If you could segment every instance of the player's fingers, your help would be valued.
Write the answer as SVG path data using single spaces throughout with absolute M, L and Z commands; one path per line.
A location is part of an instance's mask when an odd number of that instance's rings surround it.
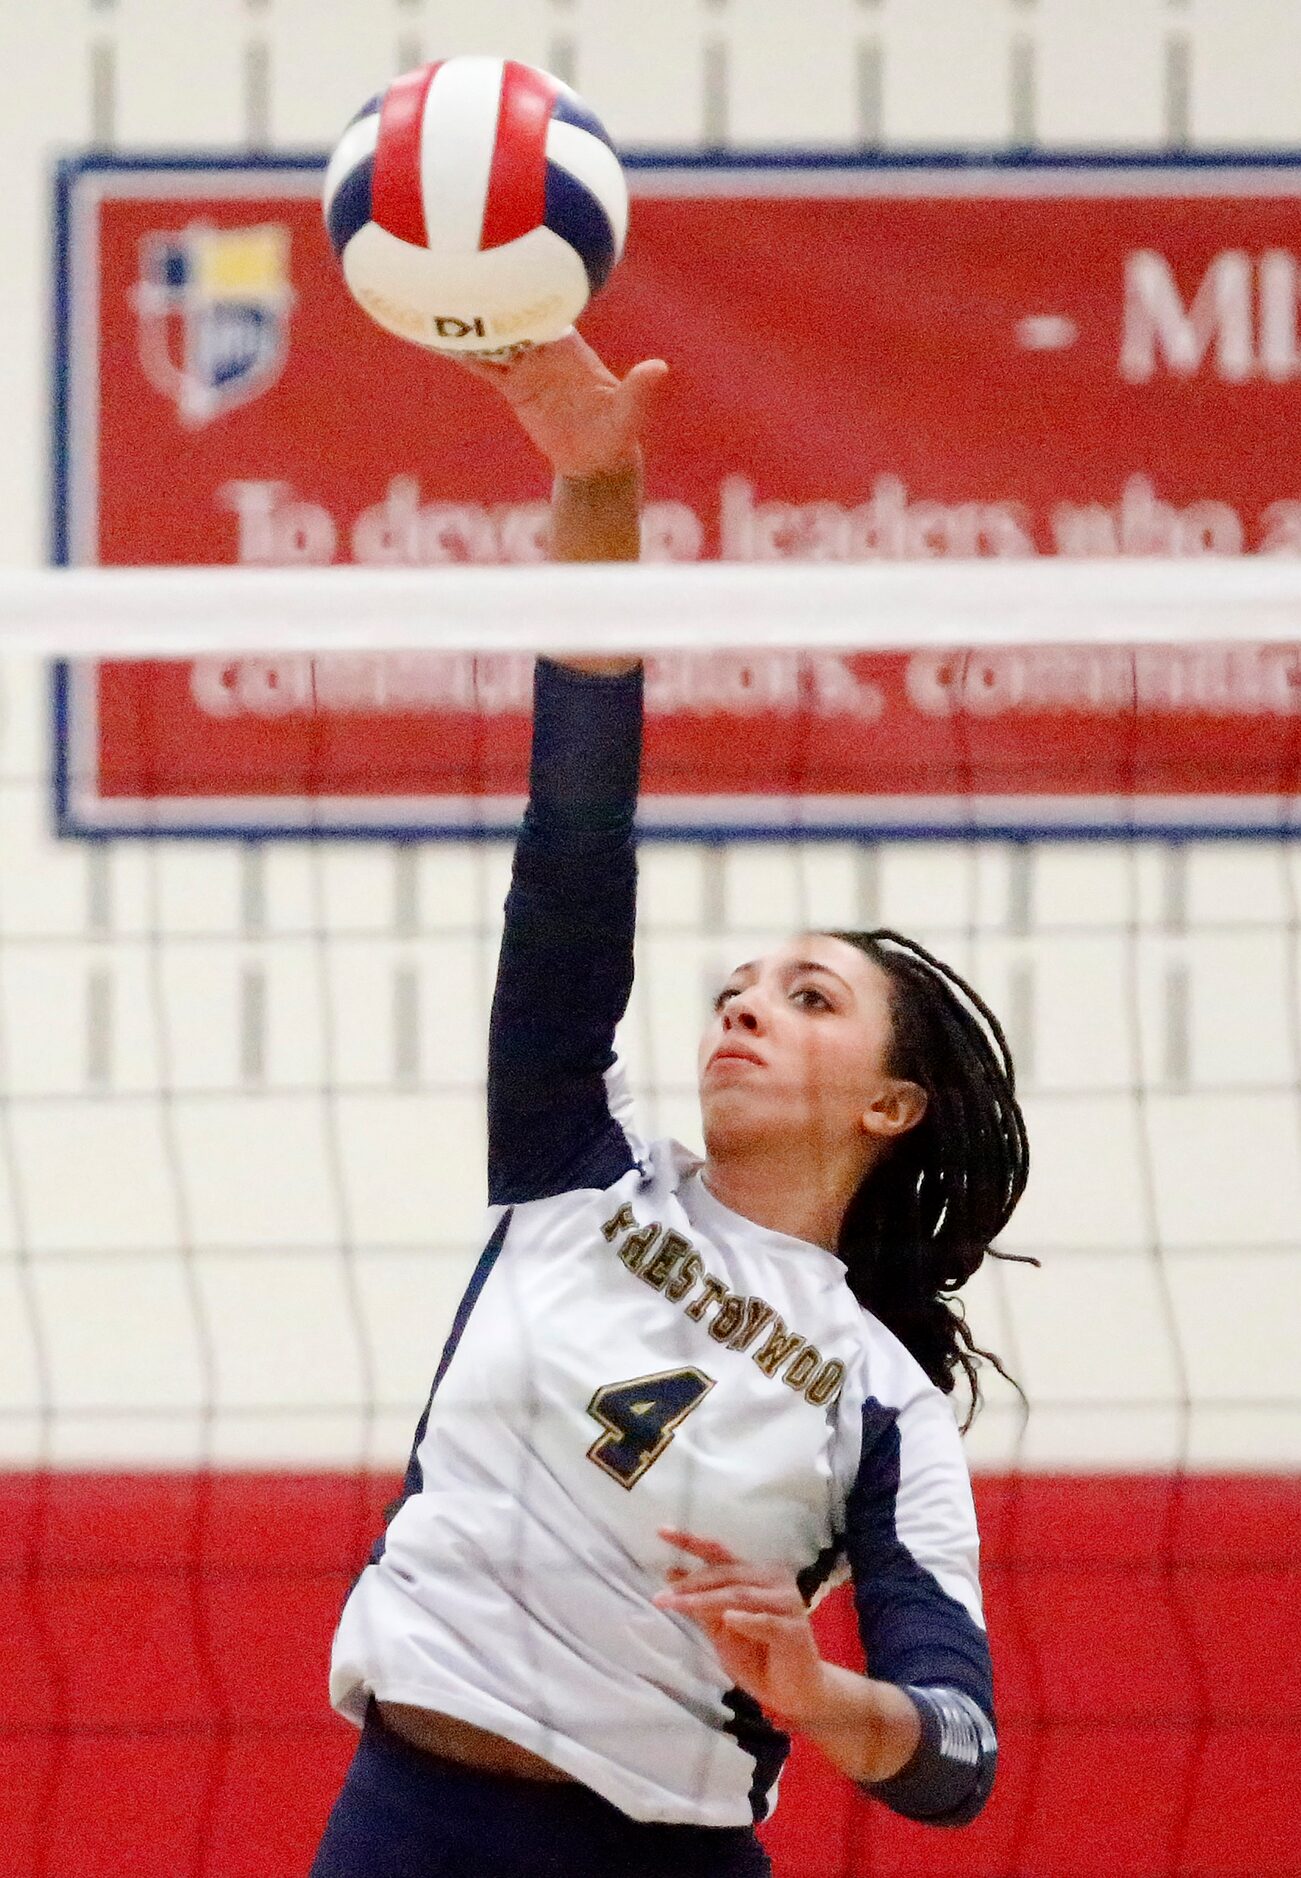
M 740 1566 L 727 1566 L 713 1567 L 708 1566 L 689 1569 L 680 1567 L 672 1568 L 666 1575 L 666 1581 L 674 1591 L 696 1592 L 714 1589 L 728 1585 L 752 1582 L 751 1576 Z
M 597 391 L 602 395 L 619 389 L 619 381 L 574 330 L 557 340 L 521 349 L 512 356 L 498 361 L 460 355 L 469 370 L 485 382 L 492 383 L 517 410 L 546 405 L 555 408 L 578 405 Z
M 706 1591 L 690 1591 L 678 1590 L 662 1592 L 652 1601 L 659 1607 L 696 1619 L 708 1615 L 717 1617 L 727 1610 L 735 1608 L 758 1611 L 804 1621 L 803 1613 L 793 1611 L 788 1599 L 772 1588 L 734 1584 Z
M 469 354 L 443 354 L 444 357 L 450 357 L 459 369 L 499 390 L 504 388 L 510 369 L 509 363 L 503 361 L 497 362 Z
M 722 1627 L 727 1631 L 751 1640 L 770 1643 L 791 1638 L 795 1633 L 795 1620 L 789 1616 L 745 1610 L 733 1607 L 724 1611 L 721 1616 Z
M 695 1619 L 699 1634 L 718 1652 L 728 1648 L 752 1651 L 755 1647 L 753 1640 L 742 1638 L 739 1632 L 732 1631 L 723 1622 L 721 1616 Z
M 733 1581 L 723 1585 L 704 1588 L 693 1586 L 677 1586 L 660 1591 L 652 1601 L 660 1608 L 687 1609 L 724 1608 L 729 1600 L 755 1608 L 790 1609 L 785 1600 L 774 1589 Z
M 738 1584 L 763 1586 L 785 1590 L 798 1595 L 793 1578 L 780 1568 L 759 1566 L 742 1561 L 724 1565 L 703 1565 L 689 1568 L 680 1566 L 670 1567 L 664 1576 L 675 1590 L 701 1591 Z
M 593 384 L 614 388 L 620 381 L 595 351 L 574 328 L 559 338 L 521 351 L 511 363 L 511 372 L 523 383 L 543 385 L 573 392 Z
M 738 1562 L 735 1555 L 725 1546 L 718 1542 L 682 1529 L 664 1527 L 659 1529 L 659 1536 L 669 1544 L 698 1558 L 707 1564 L 734 1564 Z
M 599 377 L 604 383 L 613 384 L 618 382 L 616 376 L 577 329 L 573 327 L 556 340 L 532 349 L 536 353 L 563 360 L 569 368 L 586 376 Z
M 639 431 L 648 422 L 670 369 L 664 360 L 653 359 L 641 362 L 632 368 L 623 381 L 623 396 Z

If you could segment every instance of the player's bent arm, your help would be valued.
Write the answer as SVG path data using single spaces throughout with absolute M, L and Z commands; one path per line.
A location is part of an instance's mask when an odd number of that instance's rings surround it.
M 985 1677 L 968 1675 L 966 1630 L 978 1629 L 964 1612 L 956 1628 L 949 1614 L 931 1609 L 927 1596 L 900 1621 L 900 1601 L 867 1582 L 873 1564 L 846 1534 L 861 1609 L 867 1591 L 873 1610 L 872 1647 L 888 1666 L 879 1675 L 863 1676 L 822 1660 L 802 1586 L 788 1567 L 745 1561 L 706 1535 L 663 1527 L 661 1537 L 699 1562 L 689 1568 L 674 1566 L 654 1603 L 697 1624 L 712 1644 L 725 1674 L 757 1700 L 785 1729 L 800 1731 L 818 1744 L 835 1765 L 895 1811 L 925 1823 L 959 1825 L 976 1816 L 992 1784 L 995 1745 L 988 1709 L 988 1653 L 982 1642 L 973 1654 L 984 1661 Z M 927 1681 L 955 1678 L 983 1692 L 985 1705 L 967 1688 L 907 1686 L 908 1671 Z
M 798 1713 L 782 1715 L 783 1723 L 811 1738 L 843 1773 L 860 1784 L 869 1785 L 895 1777 L 914 1757 L 922 1739 L 922 1724 L 918 1706 L 904 1690 L 832 1664 L 822 1663 L 817 1693 L 812 1704 Z
M 891 1774 L 866 1781 L 872 1795 L 907 1817 L 939 1825 L 963 1825 L 978 1815 L 992 1789 L 997 1763 L 991 1656 L 980 1609 L 977 1530 L 965 1457 L 948 1402 L 929 1391 L 898 1412 L 870 1400 L 863 1410 L 863 1445 L 857 1479 L 847 1505 L 846 1541 L 861 1639 L 871 1677 L 914 1706 L 918 1720 L 917 1742 L 911 1757 Z

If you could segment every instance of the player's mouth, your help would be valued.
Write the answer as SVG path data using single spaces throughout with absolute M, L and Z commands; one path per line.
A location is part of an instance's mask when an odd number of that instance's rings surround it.
M 743 1045 L 735 1044 L 727 1044 L 719 1047 L 711 1056 L 706 1066 L 707 1072 L 718 1066 L 726 1064 L 749 1064 L 763 1066 L 763 1058 L 756 1052 Z

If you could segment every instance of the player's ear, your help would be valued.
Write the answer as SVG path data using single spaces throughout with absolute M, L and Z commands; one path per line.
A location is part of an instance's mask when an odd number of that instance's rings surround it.
M 899 1078 L 887 1078 L 862 1114 L 861 1123 L 864 1132 L 883 1140 L 895 1138 L 908 1132 L 921 1121 L 926 1111 L 928 1099 L 925 1089 L 915 1081 Z

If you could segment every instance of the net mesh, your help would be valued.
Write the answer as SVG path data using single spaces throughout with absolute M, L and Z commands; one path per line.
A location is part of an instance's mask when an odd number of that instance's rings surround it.
M 135 806 L 117 838 L 55 839 L 47 666 L 30 651 L 0 659 L 0 1449 L 8 1682 L 1 1873 L 268 1874 L 305 1867 L 352 1744 L 324 1698 L 328 1643 L 342 1596 L 382 1522 L 448 1326 L 482 1240 L 482 1085 L 488 1007 L 510 856 L 509 839 L 147 839 L 166 780 L 156 667 L 135 670 Z M 986 1594 L 999 1674 L 1003 1760 L 996 1800 L 969 1833 L 928 1836 L 857 1799 L 812 1751 L 797 1747 L 769 1839 L 782 1878 L 889 1873 L 1279 1878 L 1298 1869 L 1284 1800 L 1301 1730 L 1296 1624 L 1301 1424 L 1292 1342 L 1301 1302 L 1301 852 L 1289 838 L 1297 768 L 1296 655 L 1274 601 L 1253 614 L 1269 682 L 1180 697 L 1180 724 L 1139 701 L 1135 652 L 1126 707 L 1103 717 L 1111 768 L 1090 814 L 1053 833 L 1040 801 L 990 815 L 976 771 L 1016 744 L 1020 719 L 973 709 L 943 719 L 950 771 L 927 785 L 951 816 L 924 840 L 886 840 L 879 777 L 869 818 L 780 833 L 776 810 L 728 840 L 715 803 L 706 841 L 668 834 L 643 845 L 637 987 L 621 1041 L 647 1134 L 698 1141 L 693 1054 L 707 994 L 727 971 L 796 930 L 887 925 L 914 935 L 970 978 L 1004 1019 L 1017 1062 L 1035 1157 L 1031 1187 L 1003 1245 L 1041 1257 L 1041 1271 L 988 1265 L 968 1289 L 971 1323 L 1025 1385 L 1031 1414 L 996 1376 L 968 1442 L 981 1512 Z M 769 793 L 799 808 L 814 759 L 806 656 Z M 1093 722 L 1077 692 L 1063 709 L 1075 734 L 1028 783 L 1079 800 Z M 934 654 L 910 615 L 844 630 L 853 660 Z M 46 652 L 104 650 L 83 601 L 63 624 L 45 587 L 28 623 Z M 232 671 L 215 601 L 184 650 Z M 826 1648 L 852 1659 L 852 1619 L 838 1596 L 818 1613 Z M 509 774 L 460 830 L 505 828 L 516 788 Z M 480 784 L 500 720 L 480 722 L 458 781 Z M 979 672 L 980 628 L 955 648 L 943 602 L 936 623 L 959 674 Z M 1024 639 L 1018 669 L 1062 670 L 1060 645 Z M 176 622 L 143 618 L 134 651 L 156 655 Z M 367 644 L 382 644 L 382 582 L 367 605 Z M 707 590 L 681 585 L 663 605 L 674 621 Z M 315 663 L 327 674 L 359 651 L 333 641 Z M 74 782 L 90 774 L 74 728 L 67 733 Z M 685 786 L 663 711 L 667 773 Z M 1143 802 L 1157 796 L 1161 833 L 1146 831 Z

